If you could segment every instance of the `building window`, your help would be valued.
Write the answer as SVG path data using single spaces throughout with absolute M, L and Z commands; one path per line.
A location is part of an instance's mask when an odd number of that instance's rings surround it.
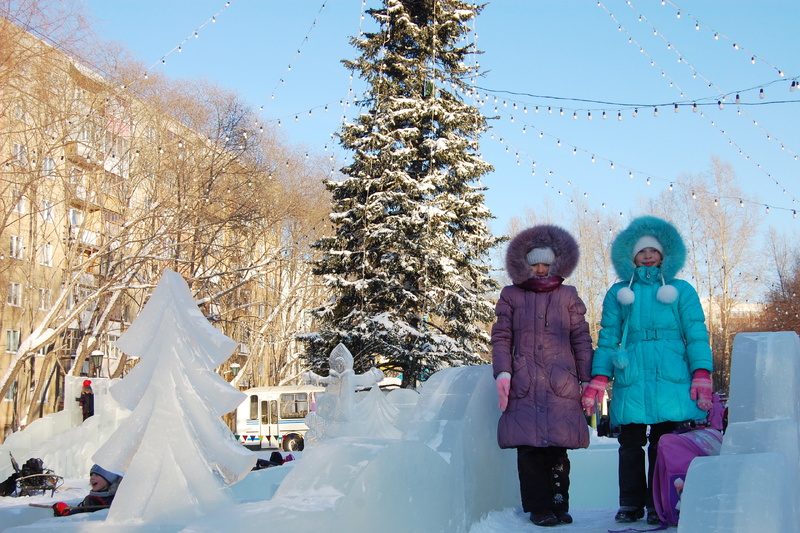
M 6 352 L 15 352 L 19 349 L 20 335 L 20 330 L 8 329 L 7 333 Z
M 16 163 L 23 166 L 27 165 L 28 160 L 27 153 L 27 146 L 15 143 L 13 146 L 13 157 Z
M 42 176 L 51 179 L 55 179 L 55 167 L 56 167 L 54 159 L 46 157 L 42 161 Z
M 14 397 L 16 393 L 17 383 L 15 380 L 8 389 L 8 390 L 4 398 L 4 401 L 13 401 Z
M 10 257 L 14 259 L 22 260 L 24 257 L 24 238 L 20 236 L 14 235 L 10 235 Z
M 68 215 L 69 217 L 69 222 L 71 226 L 80 226 L 83 222 L 83 212 L 80 210 L 71 208 Z
M 40 253 L 40 264 L 44 266 L 52 267 L 53 249 L 51 243 L 44 243 L 41 248 Z
M 52 305 L 52 296 L 50 288 L 39 288 L 39 310 L 47 311 Z
M 22 294 L 22 287 L 20 283 L 14 282 L 10 282 L 8 288 L 8 292 L 7 301 L 8 305 L 19 307 L 21 306 Z
M 24 214 L 25 210 L 24 209 L 24 197 L 22 191 L 17 189 L 13 189 L 12 192 L 13 197 L 12 200 L 14 203 L 13 211 L 18 212 L 16 213 Z
M 54 217 L 53 213 L 54 207 L 54 202 L 50 200 L 44 199 L 41 202 L 41 211 L 42 221 L 52 223 L 54 222 Z

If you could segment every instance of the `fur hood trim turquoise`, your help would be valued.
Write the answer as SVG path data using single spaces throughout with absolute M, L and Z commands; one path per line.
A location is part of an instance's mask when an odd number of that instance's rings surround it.
M 663 285 L 657 296 L 662 303 L 671 303 L 677 296 L 676 290 L 667 284 L 674 279 L 685 263 L 687 253 L 684 242 L 677 229 L 667 221 L 651 216 L 643 216 L 633 220 L 628 227 L 619 234 L 612 244 L 611 251 L 612 262 L 620 279 L 632 282 L 636 267 L 631 257 L 637 253 L 633 248 L 639 239 L 646 235 L 654 236 L 663 248 L 663 259 L 660 269 Z M 618 292 L 617 297 L 621 304 L 626 305 L 633 303 L 633 293 L 629 289 Z
M 553 250 L 555 257 L 550 267 L 550 275 L 566 278 L 572 273 L 578 264 L 579 254 L 579 247 L 572 235 L 563 228 L 553 225 L 538 225 L 522 231 L 513 238 L 509 244 L 506 255 L 506 271 L 514 284 L 521 284 L 531 277 L 530 268 L 525 256 L 534 248 L 548 247 Z

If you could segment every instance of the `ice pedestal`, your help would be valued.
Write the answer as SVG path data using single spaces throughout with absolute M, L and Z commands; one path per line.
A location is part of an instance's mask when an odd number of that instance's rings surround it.
M 800 456 L 798 423 L 800 419 L 800 399 L 796 393 L 800 385 L 800 340 L 795 332 L 745 333 L 736 336 L 731 360 L 731 386 L 729 403 L 729 424 L 724 438 L 720 456 L 697 458 L 692 462 L 687 475 L 679 525 L 679 532 L 732 532 L 789 533 L 799 531 L 797 495 L 800 484 Z
M 471 524 L 490 511 L 519 506 L 519 491 L 514 450 L 499 450 L 496 440 L 496 426 L 499 415 L 491 366 L 445 369 L 433 375 L 423 386 L 412 417 L 400 439 L 378 439 L 347 437 L 326 440 L 304 451 L 303 458 L 284 479 L 271 500 L 243 505 L 208 515 L 188 526 L 185 531 L 249 530 L 256 522 L 262 529 L 289 530 L 298 533 L 326 530 L 332 533 L 379 530 L 383 533 L 407 533 L 411 531 L 467 532 Z

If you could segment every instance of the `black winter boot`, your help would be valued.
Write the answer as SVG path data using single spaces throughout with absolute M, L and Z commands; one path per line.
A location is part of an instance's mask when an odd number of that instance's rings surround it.
M 530 515 L 530 519 L 535 525 L 547 527 L 558 525 L 559 521 L 555 514 L 550 509 L 545 509 L 543 510 L 538 510 L 532 511 Z
M 618 511 L 615 516 L 615 521 L 619 523 L 631 523 L 636 521 L 640 519 L 644 516 L 644 509 L 642 508 L 623 506 Z

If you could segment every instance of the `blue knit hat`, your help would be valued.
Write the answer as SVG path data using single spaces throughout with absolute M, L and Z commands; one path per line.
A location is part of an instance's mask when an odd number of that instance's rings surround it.
M 106 480 L 110 485 L 121 479 L 121 476 L 107 470 L 103 468 L 96 464 L 94 464 L 90 470 L 90 474 L 96 474 L 100 476 Z

